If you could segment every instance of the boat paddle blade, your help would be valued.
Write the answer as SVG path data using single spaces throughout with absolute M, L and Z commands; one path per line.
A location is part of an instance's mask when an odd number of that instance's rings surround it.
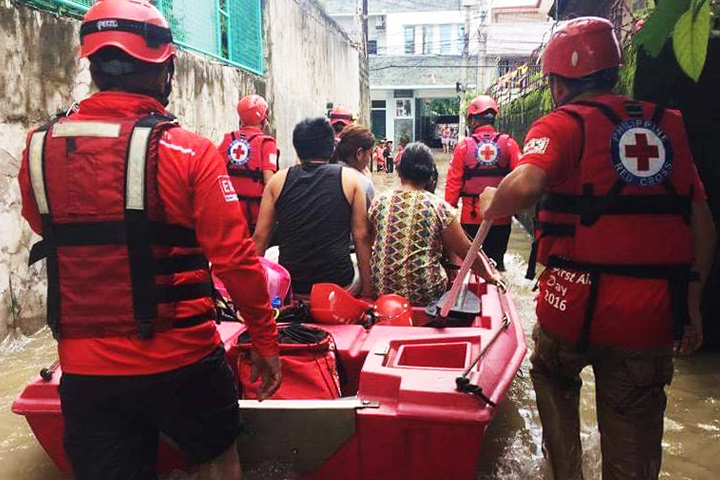
M 378 325 L 393 326 L 413 326 L 412 315 L 412 310 L 408 301 L 402 296 L 395 294 L 386 294 L 377 299 L 373 309 Z
M 438 327 L 449 326 L 471 326 L 477 315 L 481 315 L 481 299 L 471 291 L 464 291 L 455 301 L 451 307 L 446 320 L 440 316 L 440 312 L 441 306 L 447 302 L 451 292 L 447 292 L 439 299 L 427 306 L 425 314 L 436 319 L 425 325 Z
M 319 323 L 332 324 L 347 324 L 356 323 L 362 320 L 366 311 L 372 306 L 368 303 L 354 297 L 348 292 L 338 285 L 329 283 L 319 283 L 313 285 L 310 296 L 310 313 L 314 320 Z

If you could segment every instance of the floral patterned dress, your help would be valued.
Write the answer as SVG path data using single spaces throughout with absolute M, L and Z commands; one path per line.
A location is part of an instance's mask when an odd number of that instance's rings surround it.
M 372 287 L 376 296 L 394 292 L 406 298 L 414 305 L 426 305 L 438 298 L 446 291 L 447 275 L 440 262 L 443 250 L 442 233 L 457 216 L 457 211 L 441 198 L 423 190 L 415 190 L 405 191 L 397 190 L 379 195 L 373 200 L 369 212 L 369 218 L 375 230 L 375 239 L 372 249 Z

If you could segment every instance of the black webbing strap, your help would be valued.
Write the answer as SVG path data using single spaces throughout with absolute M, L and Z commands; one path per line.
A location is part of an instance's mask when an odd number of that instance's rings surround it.
M 654 124 L 659 126 L 661 123 L 664 116 L 665 110 L 665 108 L 661 105 L 657 104 L 652 115 L 651 120 Z
M 173 43 L 173 37 L 170 29 L 145 22 L 116 18 L 107 18 L 84 22 L 81 26 L 80 32 L 81 44 L 84 40 L 84 37 L 91 34 L 109 31 L 113 31 L 124 32 L 138 35 L 144 38 L 147 46 L 151 48 L 157 48 L 165 44 Z
M 603 196 L 547 193 L 540 202 L 540 208 L 546 211 L 591 217 L 599 215 L 679 215 L 684 217 L 690 213 L 692 202 L 690 196 L 671 195 L 625 195 L 613 197 Z
M 243 170 L 239 169 L 228 169 L 228 175 L 235 177 L 240 177 L 249 178 L 257 182 L 262 182 L 264 177 L 262 170 L 256 169 L 247 169 Z
M 46 311 L 47 323 L 55 339 L 60 338 L 61 304 L 59 263 L 58 259 L 57 245 L 54 239 L 54 226 L 51 214 L 41 215 L 41 225 L 43 240 L 45 244 L 46 264 L 47 277 L 48 281 L 47 294 L 47 306 Z M 43 159 L 43 170 L 44 168 L 44 157 Z
M 199 282 L 197 283 L 192 283 L 173 285 L 153 285 L 153 290 L 158 303 L 173 303 L 202 298 L 207 297 L 213 297 L 213 282 Z
M 206 270 L 208 266 L 208 260 L 204 255 L 198 254 L 189 254 L 185 255 L 177 255 L 168 257 L 158 258 L 155 259 L 155 275 L 168 275 L 199 270 Z
M 147 137 L 145 148 L 145 161 L 143 167 L 145 171 L 142 188 L 144 199 L 143 210 L 125 209 L 124 218 L 131 284 L 134 317 L 138 324 L 138 336 L 143 339 L 152 338 L 154 330 L 153 321 L 157 316 L 157 302 L 160 301 L 159 292 L 155 288 L 155 275 L 156 269 L 152 246 L 152 238 L 148 233 L 150 229 L 147 208 L 147 187 L 148 181 L 154 181 L 156 177 L 148 178 L 149 169 L 147 164 L 147 160 L 152 142 L 156 140 L 156 129 L 163 123 L 167 124 L 168 118 L 156 115 L 148 115 L 138 120 L 134 126 L 131 135 L 131 140 L 137 129 L 142 128 L 152 128 L 151 132 Z M 125 195 L 127 198 L 129 157 L 131 149 L 129 144 L 127 153 L 125 181 L 126 187 Z
M 494 167 L 492 168 L 482 168 L 476 167 L 471 169 L 466 169 L 463 175 L 463 179 L 468 179 L 476 177 L 498 177 L 507 175 L 510 171 L 509 168 Z
M 576 349 L 577 353 L 582 354 L 586 353 L 588 349 L 592 323 L 596 307 L 598 295 L 600 274 L 595 268 L 589 271 L 590 279 L 590 287 L 587 305 L 585 310 L 583 323 L 581 328 L 581 332 L 576 345 Z
M 122 221 L 109 222 L 66 224 L 54 224 L 54 242 L 56 247 L 108 245 L 124 245 L 127 241 L 126 223 Z M 194 230 L 178 225 L 165 224 L 158 222 L 148 221 L 147 226 L 149 230 L 145 233 L 150 237 L 152 245 L 187 248 L 194 248 L 198 246 Z M 28 265 L 47 257 L 48 242 L 44 239 L 32 245 Z
M 570 105 L 574 105 L 590 107 L 598 109 L 613 125 L 619 125 L 623 120 L 614 110 L 607 105 L 600 103 L 589 101 L 576 101 L 569 104 Z
M 559 236 L 557 237 L 572 236 L 575 234 L 575 225 L 571 224 L 562 224 L 538 221 L 537 216 L 534 221 L 534 227 L 535 231 L 540 233 L 538 237 L 532 242 L 525 278 L 529 280 L 533 280 L 536 274 L 537 258 L 540 241 L 547 236 Z

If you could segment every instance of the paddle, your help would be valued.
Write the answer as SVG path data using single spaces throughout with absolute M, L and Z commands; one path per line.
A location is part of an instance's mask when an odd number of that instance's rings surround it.
M 477 257 L 482 245 L 490 230 L 492 223 L 484 220 L 481 225 L 476 234 L 472 244 L 467 253 L 460 268 L 451 288 L 450 292 L 440 310 L 440 318 L 446 318 L 455 303 L 462 288 L 466 277 L 472 265 Z

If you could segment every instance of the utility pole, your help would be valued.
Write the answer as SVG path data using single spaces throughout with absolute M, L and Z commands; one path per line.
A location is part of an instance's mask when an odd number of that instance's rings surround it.
M 478 91 L 485 91 L 486 75 L 486 70 L 490 64 L 487 60 L 487 47 L 488 25 L 488 0 L 480 0 L 480 24 L 478 28 L 478 38 L 479 46 L 476 75 L 476 83 Z
M 465 13 L 464 43 L 463 50 L 463 80 L 462 89 L 460 90 L 459 121 L 458 135 L 459 139 L 465 136 L 465 116 L 463 111 L 465 102 L 465 92 L 467 92 L 469 76 L 470 33 L 471 8 L 475 5 L 475 0 L 463 0 L 462 3 Z

